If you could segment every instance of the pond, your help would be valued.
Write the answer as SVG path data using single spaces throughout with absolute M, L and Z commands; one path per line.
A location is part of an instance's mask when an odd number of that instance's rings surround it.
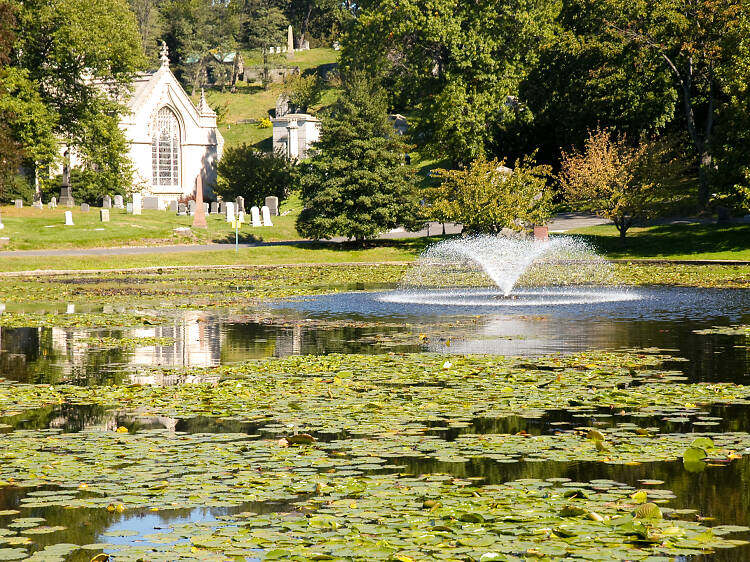
M 509 298 L 489 290 L 355 291 L 259 301 L 242 307 L 157 307 L 150 301 L 105 305 L 82 302 L 6 304 L 6 314 L 48 314 L 65 322 L 0 328 L 0 439 L 0 560 L 88 560 L 102 552 L 117 560 L 231 559 L 514 560 L 528 557 L 657 560 L 747 560 L 750 515 L 750 396 L 750 331 L 750 290 L 644 287 L 600 290 L 556 287 L 518 290 Z M 123 315 L 154 318 L 135 327 L 108 327 L 70 319 Z M 659 510 L 659 517 L 645 516 L 645 506 Z

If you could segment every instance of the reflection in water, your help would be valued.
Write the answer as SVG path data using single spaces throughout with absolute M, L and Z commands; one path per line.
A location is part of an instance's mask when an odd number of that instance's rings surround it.
M 267 357 L 281 357 L 297 354 L 414 352 L 481 353 L 509 355 L 533 355 L 601 349 L 660 347 L 691 361 L 675 365 L 696 381 L 743 381 L 750 371 L 750 349 L 744 336 L 694 334 L 695 329 L 750 321 L 749 291 L 661 289 L 649 291 L 640 288 L 641 300 L 570 307 L 530 307 L 525 305 L 498 313 L 496 308 L 421 306 L 383 302 L 377 293 L 350 293 L 274 303 L 276 317 L 261 320 L 211 312 L 185 311 L 165 325 L 125 329 L 93 330 L 82 328 L 0 328 L 0 377 L 32 383 L 71 381 L 79 384 L 134 383 L 178 384 L 191 381 L 191 377 L 172 373 L 165 376 L 139 373 L 138 366 L 185 367 L 206 367 Z M 135 338 L 135 347 L 103 348 L 94 340 L 101 338 Z M 137 338 L 168 338 L 170 345 L 137 345 Z M 441 335 L 423 343 L 417 336 L 423 330 Z M 449 324 L 464 321 L 460 329 Z M 467 317 L 474 321 L 467 328 Z

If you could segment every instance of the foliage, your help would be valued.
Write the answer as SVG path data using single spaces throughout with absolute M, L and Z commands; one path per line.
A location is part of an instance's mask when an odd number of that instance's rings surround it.
M 646 3 L 626 3 L 619 0 L 606 0 L 617 9 L 614 18 L 604 23 L 631 45 L 658 61 L 671 76 L 673 85 L 682 100 L 682 122 L 692 142 L 694 158 L 701 174 L 697 196 L 699 208 L 706 209 L 711 194 L 710 183 L 711 171 L 714 165 L 714 127 L 718 110 L 726 102 L 726 95 L 722 90 L 721 76 L 741 72 L 741 80 L 748 81 L 747 65 L 735 65 L 732 55 L 737 45 L 748 39 L 747 21 L 749 14 L 747 4 L 742 0 L 662 0 Z
M 547 185 L 551 169 L 547 166 L 534 164 L 532 158 L 516 161 L 513 171 L 504 166 L 506 161 L 490 160 L 480 157 L 465 168 L 456 170 L 436 169 L 432 173 L 442 180 L 440 186 L 427 189 L 427 198 L 431 205 L 426 212 L 433 220 L 462 223 L 468 232 L 499 233 L 504 227 L 518 230 L 545 223 L 551 214 L 551 191 Z
M 301 235 L 313 238 L 329 238 L 333 236 L 345 236 L 360 241 L 377 236 L 381 232 L 401 225 L 412 226 L 416 219 L 416 194 L 412 170 L 404 165 L 404 156 L 407 148 L 387 121 L 385 92 L 363 73 L 355 72 L 344 81 L 344 91 L 324 119 L 320 142 L 316 144 L 317 153 L 304 168 L 301 178 L 301 195 L 304 207 L 297 221 L 297 228 Z
M 263 117 L 258 123 L 258 128 L 263 129 L 267 129 L 272 127 L 272 122 L 270 118 L 268 117 Z
M 285 11 L 290 22 L 294 27 L 295 31 L 296 47 L 301 48 L 304 41 L 314 38 L 321 40 L 331 41 L 338 37 L 339 32 L 352 20 L 352 11 L 346 8 L 340 0 L 288 0 L 286 4 Z
M 236 41 L 240 31 L 240 15 L 230 2 L 207 2 L 203 0 L 167 0 L 160 10 L 166 23 L 166 40 L 173 55 L 178 57 L 178 76 L 191 84 L 193 94 L 205 83 L 207 68 L 213 54 L 221 56 L 236 50 L 237 46 Z M 220 72 L 224 72 L 224 68 L 217 68 Z
M 162 33 L 165 27 L 165 21 L 159 8 L 165 3 L 161 0 L 129 0 L 130 7 L 135 15 L 141 39 L 143 50 L 149 60 L 155 63 L 158 59 L 159 47 Z
M 599 129 L 589 133 L 583 152 L 575 149 L 570 153 L 563 152 L 559 180 L 567 197 L 573 201 L 582 201 L 591 206 L 595 212 L 613 221 L 621 237 L 625 237 L 627 230 L 635 223 L 663 212 L 665 200 L 673 192 L 676 181 L 684 171 L 684 167 L 680 161 L 672 156 L 669 146 L 664 143 L 644 140 L 632 147 L 624 135 L 613 136 L 609 130 Z
M 368 68 L 381 75 L 394 105 L 400 108 L 417 107 L 421 114 L 419 132 L 437 158 L 447 157 L 458 163 L 468 163 L 485 153 L 492 123 L 503 114 L 507 97 L 517 93 L 519 83 L 534 64 L 539 46 L 551 38 L 553 18 L 559 10 L 559 2 L 522 1 L 509 4 L 494 2 L 462 2 L 458 0 L 439 0 L 428 3 L 417 0 L 387 0 L 380 2 L 369 2 L 360 8 L 356 22 L 345 38 L 342 62 L 343 69 Z
M 283 155 L 262 152 L 244 143 L 240 146 L 227 148 L 218 164 L 218 180 L 214 191 L 226 200 L 232 200 L 239 196 L 244 196 L 246 207 L 254 205 L 259 207 L 265 204 L 263 199 L 267 196 L 277 196 L 280 202 L 287 196 L 293 187 L 294 171 L 291 163 Z
M 284 88 L 284 92 L 287 96 L 291 105 L 294 106 L 296 112 L 307 113 L 310 107 L 316 105 L 320 102 L 322 95 L 322 86 L 320 76 L 316 73 L 312 73 L 305 76 L 296 74 L 288 76 L 285 81 Z
M 132 174 L 125 155 L 126 141 L 119 127 L 119 117 L 126 109 L 123 102 L 128 94 L 133 75 L 144 63 L 137 26 L 126 0 L 59 0 L 52 2 L 45 0 L 32 0 L 18 4 L 16 38 L 11 59 L 11 67 L 15 68 L 14 86 L 27 102 L 23 131 L 26 139 L 35 139 L 38 131 L 46 132 L 54 123 L 53 132 L 80 155 L 86 168 L 99 174 L 96 182 L 103 188 L 124 188 L 132 182 Z M 40 141 L 26 141 L 28 147 L 33 149 L 28 156 L 35 159 L 49 151 L 49 136 L 42 135 Z
M 263 84 L 266 89 L 270 83 L 270 79 L 268 75 L 269 64 L 268 59 L 269 47 L 277 45 L 286 44 L 286 34 L 288 26 L 288 21 L 283 11 L 283 3 L 278 0 L 245 0 L 243 10 L 242 38 L 250 48 L 260 48 L 263 56 L 264 75 Z

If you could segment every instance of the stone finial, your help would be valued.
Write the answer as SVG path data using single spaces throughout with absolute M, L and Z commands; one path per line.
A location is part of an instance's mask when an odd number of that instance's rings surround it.
M 201 94 L 199 102 L 197 108 L 200 114 L 205 114 L 214 115 L 215 113 L 208 104 L 205 97 L 205 93 L 203 88 L 201 88 Z
M 161 67 L 169 67 L 168 48 L 165 41 L 162 41 L 160 52 Z

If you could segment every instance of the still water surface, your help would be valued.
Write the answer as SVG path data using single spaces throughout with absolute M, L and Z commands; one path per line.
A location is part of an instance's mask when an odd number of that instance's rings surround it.
M 264 309 L 238 312 L 176 312 L 169 324 L 126 329 L 94 330 L 83 328 L 0 328 L 0 378 L 33 383 L 73 382 L 77 384 L 136 383 L 178 384 L 190 381 L 187 376 L 173 375 L 159 379 L 144 369 L 148 366 L 179 367 L 212 366 L 260 358 L 302 354 L 407 352 L 474 353 L 533 355 L 591 350 L 657 347 L 686 360 L 667 366 L 683 372 L 691 382 L 732 382 L 747 384 L 750 373 L 750 340 L 744 336 L 697 334 L 695 330 L 750 322 L 750 291 L 666 288 L 631 289 L 626 298 L 600 302 L 577 295 L 578 301 L 554 305 L 525 298 L 498 302 L 493 295 L 463 295 L 453 300 L 422 294 L 418 303 L 397 292 L 357 292 L 270 302 Z M 750 525 L 750 456 L 721 467 L 710 467 L 699 475 L 685 471 L 681 463 L 667 462 L 628 466 L 578 462 L 506 463 L 484 460 L 450 464 L 406 458 L 398 460 L 408 472 L 448 472 L 460 477 L 482 476 L 488 484 L 529 477 L 566 477 L 580 482 L 604 477 L 638 487 L 641 479 L 665 480 L 663 486 L 678 495 L 669 505 L 675 508 L 690 507 L 716 518 L 718 524 Z M 20 517 L 44 516 L 48 525 L 65 524 L 72 530 L 50 534 L 47 544 L 128 541 L 141 543 L 164 527 L 190 521 L 211 521 L 227 510 L 176 510 L 170 513 L 66 513 L 60 508 L 28 509 L 21 506 L 24 491 L 0 487 L 0 509 L 21 509 Z M 123 425 L 134 431 L 157 427 L 186 432 L 240 432 L 267 437 L 262 426 L 203 418 L 187 419 L 137 417 L 99 407 L 63 405 L 0 420 L 14 429 L 58 428 L 72 432 L 94 428 L 111 429 Z M 629 420 L 594 416 L 584 422 L 561 410 L 536 418 L 477 419 L 461 430 L 434 429 L 433 433 L 452 440 L 459 433 L 550 433 L 562 425 L 611 424 Z M 714 408 L 704 414 L 722 418 L 713 431 L 750 431 L 750 410 L 744 406 Z M 172 344 L 100 349 L 91 339 L 98 338 L 171 338 Z M 702 430 L 691 423 L 677 424 L 656 418 L 647 422 L 663 432 L 690 432 Z M 740 548 L 717 553 L 712 560 L 750 560 L 750 548 Z M 118 538 L 104 535 L 125 528 L 137 531 L 138 535 Z M 287 505 L 252 505 L 252 511 L 289 509 Z M 75 303 L 55 310 L 60 313 L 76 313 Z M 70 518 L 83 517 L 79 525 L 70 525 Z M 68 556 L 70 560 L 83 560 L 81 553 Z M 0 528 L 4 527 L 9 516 L 0 516 Z M 94 311 L 78 304 L 77 311 Z M 320 434 L 319 439 L 343 438 Z

